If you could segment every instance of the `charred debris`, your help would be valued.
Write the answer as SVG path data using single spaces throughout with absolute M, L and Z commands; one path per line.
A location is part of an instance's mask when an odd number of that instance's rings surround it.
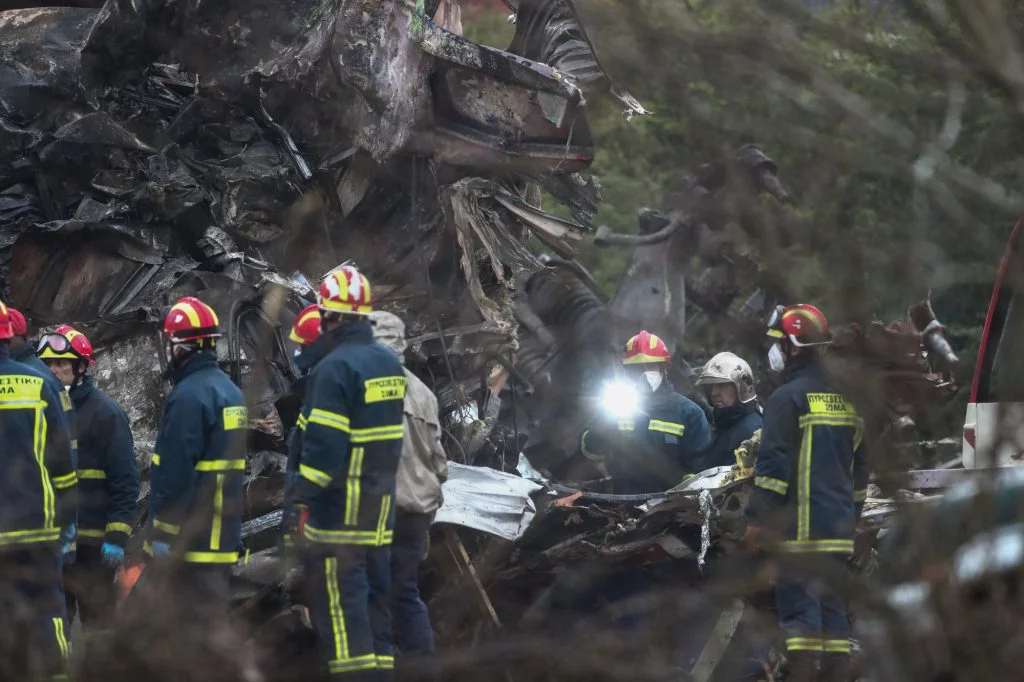
M 507 51 L 473 43 L 433 21 L 439 1 L 283 0 L 220 3 L 110 0 L 90 7 L 34 7 L 0 12 L 0 281 L 3 297 L 41 327 L 68 321 L 83 327 L 100 350 L 98 378 L 129 413 L 143 470 L 147 469 L 163 396 L 157 322 L 161 308 L 185 293 L 199 295 L 218 311 L 227 330 L 221 358 L 248 396 L 252 418 L 245 540 L 251 560 L 238 569 L 238 601 L 276 599 L 287 609 L 290 584 L 282 584 L 274 544 L 283 483 L 283 425 L 295 417 L 288 390 L 296 376 L 284 334 L 298 310 L 315 296 L 310 282 L 344 260 L 356 263 L 374 282 L 380 306 L 403 316 L 410 334 L 407 362 L 439 394 L 455 473 L 447 487 L 440 552 L 454 568 L 437 571 L 433 602 L 443 634 L 454 641 L 488 628 L 545 618 L 567 566 L 595 562 L 612 568 L 685 558 L 698 565 L 735 551 L 750 464 L 704 473 L 665 495 L 640 500 L 603 495 L 594 473 L 576 454 L 577 438 L 591 408 L 577 397 L 588 393 L 629 333 L 642 326 L 678 343 L 692 315 L 712 315 L 740 344 L 760 348 L 760 317 L 784 293 L 760 264 L 726 235 L 725 224 L 738 224 L 755 244 L 764 235 L 757 195 L 791 201 L 773 161 L 755 145 L 697 169 L 672 210 L 640 212 L 638 236 L 617 235 L 592 225 L 601 196 L 598 178 L 584 174 L 596 153 L 585 115 L 588 97 L 613 96 L 629 116 L 649 113 L 606 76 L 571 0 L 510 1 L 517 32 Z M 835 354 L 869 367 L 886 387 L 876 417 L 889 435 L 950 393 L 952 352 L 926 301 L 898 324 L 846 329 Z M 610 301 L 574 257 L 573 242 L 587 237 L 609 248 L 630 248 L 629 266 Z M 540 207 L 542 190 L 565 207 L 564 219 Z M 678 363 L 678 385 L 688 386 L 685 363 Z M 689 271 L 694 252 L 708 267 Z M 744 288 L 747 302 L 731 314 Z

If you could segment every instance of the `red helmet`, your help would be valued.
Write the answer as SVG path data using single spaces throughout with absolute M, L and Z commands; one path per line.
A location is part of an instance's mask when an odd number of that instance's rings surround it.
M 768 323 L 767 335 L 778 339 L 787 338 L 793 346 L 804 347 L 826 345 L 831 342 L 831 334 L 827 320 L 821 311 L 813 305 L 805 304 L 797 304 L 789 306 L 777 306 Z
M 370 284 L 366 277 L 354 267 L 346 265 L 331 272 L 321 281 L 318 297 L 318 307 L 323 312 L 330 312 L 361 315 L 369 315 L 373 310 L 373 298 Z
M 183 342 L 217 338 L 221 336 L 218 330 L 219 320 L 215 312 L 212 308 L 195 297 L 188 296 L 180 299 L 173 305 L 165 318 L 163 325 L 163 331 L 172 342 Z
M 10 339 L 15 335 L 12 326 L 12 321 L 9 309 L 7 307 L 1 300 L 0 303 L 0 340 Z
M 302 310 L 296 318 L 291 329 L 289 336 L 290 340 L 305 346 L 314 342 L 319 336 L 321 331 L 320 327 L 321 317 L 317 304 L 311 304 Z
M 644 330 L 627 341 L 621 363 L 625 365 L 640 364 L 667 363 L 672 361 L 666 345 L 659 337 Z
M 61 325 L 52 332 L 43 336 L 40 340 L 37 349 L 37 356 L 42 360 L 50 359 L 85 360 L 90 364 L 95 364 L 93 357 L 93 346 L 85 335 L 70 325 Z
M 25 336 L 27 333 L 27 323 L 23 314 L 18 310 L 14 308 L 7 308 L 14 336 Z

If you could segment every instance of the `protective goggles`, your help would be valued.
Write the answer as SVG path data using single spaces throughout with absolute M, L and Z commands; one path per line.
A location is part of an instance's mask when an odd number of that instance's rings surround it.
M 777 305 L 772 312 L 767 324 L 767 335 L 774 338 L 784 338 L 784 334 L 782 330 L 782 319 L 785 311 L 785 307 L 781 305 Z
M 52 333 L 41 337 L 37 346 L 36 353 L 39 357 L 44 358 L 78 359 L 79 355 L 74 351 L 69 340 L 64 335 Z

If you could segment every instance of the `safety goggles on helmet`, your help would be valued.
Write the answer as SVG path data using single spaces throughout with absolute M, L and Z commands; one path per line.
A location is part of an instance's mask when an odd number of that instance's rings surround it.
M 784 338 L 784 333 L 782 329 L 782 318 L 785 311 L 785 307 L 781 305 L 777 305 L 772 312 L 767 323 L 767 335 L 776 338 Z
M 92 357 L 93 352 L 92 345 L 82 333 L 65 324 L 56 331 L 42 336 L 37 345 L 36 353 L 39 358 L 45 360 L 54 360 L 58 359 L 74 361 L 84 360 L 91 364 L 96 364 Z

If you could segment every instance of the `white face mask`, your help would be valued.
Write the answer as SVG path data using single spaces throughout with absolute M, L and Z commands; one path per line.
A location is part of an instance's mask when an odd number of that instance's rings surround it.
M 660 371 L 644 371 L 642 376 L 646 383 L 650 387 L 651 393 L 656 392 L 661 385 L 664 377 Z
M 771 370 L 778 372 L 782 372 L 786 365 L 786 358 L 779 343 L 774 343 L 768 353 L 768 359 Z

